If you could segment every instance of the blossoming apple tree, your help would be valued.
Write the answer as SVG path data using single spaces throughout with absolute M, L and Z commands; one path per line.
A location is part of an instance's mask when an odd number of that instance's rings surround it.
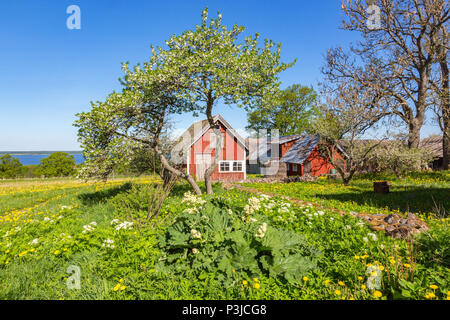
M 159 157 L 163 167 L 174 175 L 185 178 L 191 185 L 196 193 L 201 193 L 193 178 L 169 162 L 161 138 L 167 125 L 168 117 L 175 113 L 191 112 L 204 114 L 215 132 L 217 149 L 223 144 L 219 128 L 215 126 L 212 114 L 214 105 L 221 100 L 226 104 L 235 104 L 241 107 L 250 108 L 260 105 L 261 101 L 273 101 L 279 96 L 279 85 L 278 74 L 295 63 L 286 64 L 280 62 L 280 43 L 274 51 L 275 43 L 266 39 L 263 47 L 258 47 L 258 34 L 252 37 L 246 37 L 241 43 L 238 39 L 244 31 L 244 27 L 235 25 L 230 31 L 222 23 L 221 14 L 208 22 L 208 9 L 202 11 L 202 23 L 193 30 L 188 30 L 178 36 L 174 35 L 166 43 L 166 48 L 152 46 L 152 54 L 148 62 L 136 66 L 131 70 L 128 63 L 122 64 L 125 75 L 121 81 L 124 88 L 121 93 L 114 92 L 103 102 L 93 103 L 91 112 L 77 114 L 79 118 L 75 125 L 79 128 L 78 134 L 87 160 L 83 168 L 82 175 L 106 177 L 119 161 L 125 161 L 144 147 L 151 148 Z M 205 181 L 207 193 L 212 193 L 211 178 L 219 160 L 220 152 L 216 152 L 212 163 L 205 173 Z

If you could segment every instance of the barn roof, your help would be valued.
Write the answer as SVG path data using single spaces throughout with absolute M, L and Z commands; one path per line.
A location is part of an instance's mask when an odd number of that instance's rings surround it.
M 290 135 L 282 136 L 276 138 L 272 140 L 271 138 L 247 138 L 246 140 L 247 146 L 250 151 L 250 153 L 246 159 L 253 160 L 258 160 L 262 162 L 269 161 L 271 156 L 271 150 L 270 143 L 279 144 L 283 144 L 297 139 L 302 136 L 299 134 Z M 253 146 L 257 148 L 253 150 Z
M 298 164 L 302 164 L 320 142 L 320 138 L 319 135 L 302 135 L 298 140 L 287 152 L 280 160 L 281 162 Z
M 296 135 L 282 136 L 272 142 L 278 144 L 283 144 L 292 141 L 297 140 L 294 144 L 286 153 L 280 160 L 282 162 L 300 164 L 302 164 L 317 145 L 320 141 L 319 135 L 306 135 L 294 134 Z M 272 139 L 265 139 L 259 142 L 257 150 L 250 154 L 248 158 L 250 160 L 257 160 L 264 163 L 272 159 L 271 148 Z M 256 157 L 256 151 L 257 153 L 258 157 Z

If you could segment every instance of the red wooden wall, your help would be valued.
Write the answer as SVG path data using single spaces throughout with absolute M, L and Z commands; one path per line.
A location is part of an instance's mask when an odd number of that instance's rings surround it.
M 246 175 L 245 173 L 246 169 L 245 154 L 245 147 L 240 144 L 234 136 L 233 137 L 228 131 L 225 135 L 224 143 L 219 160 L 239 160 L 244 162 L 242 164 L 243 168 L 243 172 L 219 172 L 219 164 L 211 176 L 211 180 L 230 181 L 235 181 L 244 180 Z M 202 137 L 191 146 L 189 160 L 189 174 L 196 176 L 195 154 L 211 154 L 211 162 L 214 158 L 216 149 L 210 147 L 210 134 L 214 131 L 210 128 Z M 220 129 L 222 133 L 226 133 L 226 128 L 221 124 Z
M 334 169 L 334 166 L 330 163 L 329 159 L 319 156 L 319 148 L 317 145 L 310 154 L 302 165 L 297 165 L 297 170 L 293 170 L 293 164 L 287 164 L 287 176 L 304 176 L 304 165 L 306 161 L 311 162 L 311 176 L 319 176 L 325 174 L 329 174 L 331 169 Z M 286 153 L 293 144 L 291 142 L 289 147 L 285 147 L 282 145 L 282 157 Z M 338 154 L 336 156 L 341 159 L 343 158 Z M 288 143 L 284 144 L 288 146 Z

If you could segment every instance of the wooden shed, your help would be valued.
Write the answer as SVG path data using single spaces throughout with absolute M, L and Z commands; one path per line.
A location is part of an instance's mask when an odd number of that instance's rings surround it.
M 216 142 L 214 131 L 210 126 L 208 120 L 201 120 L 191 125 L 182 136 L 183 138 L 183 157 L 185 157 L 186 171 L 198 180 L 203 180 L 206 169 L 211 165 L 217 152 L 215 144 Z M 214 124 L 219 127 L 222 134 L 223 146 L 220 151 L 220 159 L 217 167 L 210 178 L 214 181 L 240 181 L 246 179 L 246 148 L 244 140 L 221 115 L 214 115 Z

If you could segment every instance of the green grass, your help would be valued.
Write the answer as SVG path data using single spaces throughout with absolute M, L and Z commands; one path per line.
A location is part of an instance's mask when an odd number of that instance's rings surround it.
M 360 288 L 367 280 L 367 264 L 383 265 L 390 272 L 382 274 L 382 299 L 397 299 L 401 298 L 422 299 L 431 292 L 440 299 L 446 299 L 450 284 L 450 236 L 448 219 L 427 219 L 432 230 L 416 239 L 413 251 L 406 241 L 389 239 L 379 232 L 376 241 L 364 241 L 372 231 L 349 215 L 344 217 L 325 209 L 322 216 L 317 214 L 317 209 L 305 207 L 292 207 L 287 212 L 279 211 L 285 201 L 278 197 L 267 201 L 275 201 L 272 209 L 258 211 L 274 227 L 288 229 L 305 237 L 309 244 L 324 253 L 318 268 L 308 274 L 304 282 L 293 284 L 263 272 L 258 274 L 239 274 L 238 282 L 225 289 L 215 272 L 198 275 L 194 269 L 188 274 L 177 272 L 159 272 L 158 265 L 162 257 L 159 240 L 178 215 L 189 206 L 180 202 L 184 193 L 190 190 L 187 184 L 181 183 L 174 189 L 162 208 L 159 224 L 154 228 L 139 224 L 139 219 L 145 215 L 154 187 L 155 177 L 114 180 L 107 184 L 87 184 L 72 180 L 47 180 L 12 182 L 0 182 L 0 299 L 338 299 L 344 298 L 374 299 L 373 292 Z M 320 181 L 314 184 L 299 183 L 282 185 L 257 185 L 257 187 L 290 196 L 352 211 L 380 212 L 386 206 L 391 210 L 407 211 L 407 207 L 423 208 L 424 212 L 433 212 L 433 204 L 426 199 L 430 190 L 435 190 L 434 198 L 448 211 L 444 195 L 449 190 L 448 171 L 434 175 L 412 174 L 402 182 L 389 177 L 359 177 L 347 188 L 333 181 Z M 238 216 L 253 195 L 236 189 L 225 191 L 216 183 L 214 196 L 203 196 L 208 202 L 215 203 L 217 199 L 230 205 Z M 380 180 L 386 178 L 394 183 L 393 193 L 383 198 L 369 194 L 372 179 Z M 81 271 L 81 290 L 67 288 L 68 266 L 78 266 Z M 135 222 L 129 230 L 116 230 L 111 224 L 113 219 Z M 106 239 L 114 240 L 115 249 L 104 248 L 103 244 Z M 83 228 L 93 222 L 97 223 L 91 232 L 83 233 Z M 253 277 L 257 277 L 261 285 L 258 289 L 253 288 Z M 421 199 L 401 198 L 409 193 Z M 241 280 L 247 280 L 249 285 L 242 285 Z M 437 285 L 438 289 L 431 289 L 429 285 Z M 395 264 L 390 263 L 391 257 L 395 257 Z M 38 239 L 38 244 L 32 244 L 33 239 Z M 429 190 L 421 193 L 415 190 Z
M 346 211 L 353 211 L 373 213 L 411 212 L 440 217 L 447 217 L 450 210 L 450 171 L 430 172 L 412 173 L 401 180 L 392 175 L 387 174 L 377 175 L 369 174 L 357 176 L 353 179 L 349 186 L 345 186 L 338 180 L 328 180 L 321 178 L 316 182 L 301 182 L 286 184 L 267 184 L 263 183 L 255 184 L 243 184 L 246 186 L 306 201 L 310 201 Z M 378 194 L 373 192 L 373 182 L 384 180 L 392 183 L 389 194 Z

